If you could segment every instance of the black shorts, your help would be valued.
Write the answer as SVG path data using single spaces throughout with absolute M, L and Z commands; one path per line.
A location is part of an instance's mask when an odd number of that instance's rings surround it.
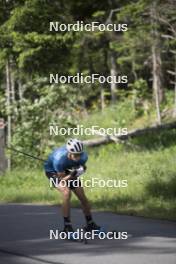
M 57 187 L 59 184 L 61 180 L 62 179 L 59 179 L 55 173 L 51 172 L 45 172 L 45 174 L 50 181 L 52 178 L 52 187 L 58 188 Z M 72 180 L 68 180 L 63 183 L 67 185 L 65 186 L 67 186 L 72 190 L 80 186 L 81 186 L 81 182 L 79 178 Z

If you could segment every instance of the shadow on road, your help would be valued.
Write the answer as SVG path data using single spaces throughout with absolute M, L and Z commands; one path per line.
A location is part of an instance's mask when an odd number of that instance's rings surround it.
M 49 233 L 50 229 L 54 230 L 58 229 L 61 230 L 63 221 L 60 212 L 60 208 L 56 206 L 28 205 L 11 204 L 4 205 L 0 205 L 0 258 L 6 260 L 8 255 L 8 263 L 30 263 L 66 263 L 70 263 L 73 258 L 89 256 L 101 256 L 121 254 L 141 254 L 149 252 L 152 254 L 174 254 L 176 250 L 175 246 L 176 238 L 176 223 L 173 222 L 147 219 L 140 217 L 117 215 L 112 213 L 98 212 L 94 212 L 94 217 L 97 223 L 106 227 L 107 230 L 116 230 L 120 232 L 127 232 L 130 237 L 126 240 L 102 240 L 98 239 L 89 241 L 88 245 L 81 243 L 77 243 L 69 241 L 49 239 Z M 75 227 L 80 227 L 84 225 L 85 221 L 81 209 L 72 209 L 72 219 Z M 67 262 L 63 262 L 63 258 L 69 261 Z

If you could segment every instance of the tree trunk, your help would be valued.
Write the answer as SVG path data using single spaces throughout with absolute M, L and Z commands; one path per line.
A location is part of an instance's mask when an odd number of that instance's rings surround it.
M 174 56 L 175 58 L 175 74 L 174 87 L 174 92 L 175 90 L 174 95 L 174 105 L 173 116 L 175 119 L 176 115 L 176 55 Z
M 18 83 L 18 91 L 20 104 L 22 102 L 23 98 L 23 94 L 21 81 L 19 78 Z
M 12 72 L 10 72 L 10 80 L 11 94 L 11 98 L 13 103 L 15 103 L 15 83 L 14 76 Z
M 160 80 L 158 76 L 158 72 L 157 55 L 156 47 L 153 43 L 152 49 L 152 53 L 153 67 L 153 92 L 155 101 L 157 116 L 157 120 L 159 124 L 161 124 L 161 120 L 160 105 L 160 97 L 159 90 Z
M 22 84 L 20 78 L 21 77 L 17 77 L 19 78 L 18 83 L 18 89 L 19 103 L 19 111 L 21 119 L 22 122 L 23 120 L 23 112 L 22 105 L 23 97 Z
M 164 96 L 163 88 L 162 87 L 162 83 L 161 79 L 162 79 L 161 60 L 161 50 L 159 36 L 157 28 L 157 15 L 156 2 L 154 1 L 151 7 L 151 19 L 152 33 L 151 31 L 152 37 L 152 63 L 153 69 L 152 67 L 153 83 L 153 96 L 155 101 L 157 116 L 157 120 L 160 125 L 161 123 L 160 104 L 163 100 Z
M 4 120 L 1 117 L 0 120 L 0 162 L 1 160 L 0 165 L 0 174 L 5 172 L 5 171 L 7 167 L 7 160 L 5 156 L 5 131 L 4 127 L 5 128 Z
M 138 78 L 135 68 L 135 56 L 133 56 L 132 63 L 132 73 L 134 77 L 134 80 L 137 81 L 138 79 Z
M 117 76 L 117 69 L 116 62 L 115 53 L 112 51 L 110 51 L 110 74 L 112 77 Z M 117 98 L 116 94 L 117 90 L 117 84 L 115 83 L 111 83 L 111 100 L 112 104 L 115 104 Z
M 100 87 L 100 97 L 101 109 L 102 113 L 105 107 L 105 92 L 107 87 L 106 84 L 101 84 Z M 103 49 L 103 53 L 104 61 L 103 66 L 102 70 L 103 69 L 102 73 L 105 75 L 106 75 L 106 71 L 107 73 L 109 67 L 108 66 L 108 51 L 107 47 Z
M 11 115 L 10 111 L 11 101 L 10 97 L 11 91 L 11 85 L 10 70 L 10 66 L 9 57 L 6 62 L 6 100 L 7 116 L 7 146 L 10 147 L 11 143 Z M 7 161 L 7 166 L 10 171 L 11 168 L 11 159 L 9 155 Z
M 84 143 L 87 147 L 88 146 L 92 147 L 101 145 L 106 144 L 113 143 L 111 142 L 120 143 L 125 143 L 123 142 L 129 139 L 136 138 L 142 135 L 146 135 L 146 137 L 148 133 L 157 133 L 164 130 L 169 130 L 176 129 L 176 122 L 170 122 L 172 123 L 168 123 L 159 125 L 157 124 L 150 127 L 140 128 L 142 129 L 137 129 L 130 131 L 126 134 L 124 134 L 116 136 L 109 136 L 109 135 L 98 137 L 100 138 L 85 140 Z
M 101 93 L 100 97 L 101 105 L 101 110 L 102 112 L 105 107 L 105 102 L 104 89 L 103 85 L 101 85 Z

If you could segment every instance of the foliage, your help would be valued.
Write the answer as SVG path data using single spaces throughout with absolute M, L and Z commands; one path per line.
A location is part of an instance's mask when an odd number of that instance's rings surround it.
M 49 73 L 57 73 L 61 75 L 73 75 L 79 72 L 86 74 L 98 73 L 107 76 L 111 73 L 111 55 L 115 57 L 118 75 L 128 75 L 128 85 L 118 85 L 116 92 L 117 98 L 116 105 L 112 106 L 114 113 L 119 112 L 119 106 L 123 108 L 122 112 L 126 113 L 126 117 L 119 117 L 105 121 L 105 126 L 114 124 L 119 126 L 129 124 L 128 121 L 135 122 L 135 117 L 153 113 L 153 104 L 151 47 L 153 42 L 152 34 L 151 11 L 153 1 L 149 0 L 123 1 L 103 1 L 99 3 L 92 0 L 86 1 L 60 1 L 22 0 L 0 1 L 0 116 L 6 120 L 10 114 L 12 118 L 12 143 L 33 153 L 35 145 L 35 152 L 39 155 L 47 152 L 48 146 L 52 146 L 57 142 L 62 142 L 65 138 L 59 136 L 54 139 L 48 139 L 48 132 L 49 124 L 54 122 L 65 127 L 74 126 L 84 119 L 87 114 L 94 110 L 98 111 L 102 104 L 102 96 L 103 94 L 105 107 L 111 104 L 111 90 L 109 84 L 102 85 L 97 83 L 93 84 L 65 84 L 49 85 Z M 174 71 L 175 63 L 175 57 L 171 56 L 175 50 L 176 44 L 174 29 L 175 25 L 175 11 L 172 0 L 156 0 L 156 9 L 158 16 L 155 20 L 156 21 L 161 52 L 163 88 L 166 95 L 173 90 L 174 75 L 169 75 L 168 70 Z M 88 23 L 95 21 L 102 23 L 128 23 L 128 30 L 124 32 L 60 32 L 49 32 L 49 21 L 56 21 L 67 24 L 81 21 Z M 11 81 L 14 85 L 14 96 L 10 101 L 10 107 L 7 107 L 6 92 L 7 80 L 7 61 L 10 65 Z M 162 104 L 161 108 L 164 112 L 168 107 L 173 109 L 173 93 L 171 92 L 172 98 Z M 132 111 L 128 114 L 127 104 L 132 105 Z M 98 112 L 95 123 L 101 118 Z M 105 115 L 102 110 L 102 120 Z M 14 160 L 14 166 L 19 162 Z M 119 103 L 127 101 L 125 105 Z M 152 115 L 154 123 L 154 115 Z

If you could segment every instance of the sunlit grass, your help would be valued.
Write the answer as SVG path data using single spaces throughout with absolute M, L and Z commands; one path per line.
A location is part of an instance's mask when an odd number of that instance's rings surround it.
M 87 195 L 92 204 L 92 208 L 111 211 L 126 214 L 139 215 L 169 219 L 176 219 L 176 166 L 174 154 L 176 150 L 176 146 L 161 150 L 143 151 L 138 152 L 130 150 L 122 150 L 119 146 L 111 145 L 106 146 L 89 151 L 88 169 L 85 175 L 83 176 L 85 180 L 94 177 L 105 180 L 109 179 L 113 179 L 118 181 L 123 180 L 127 180 L 128 184 L 128 188 L 104 188 L 96 186 L 92 188 L 86 188 Z M 0 200 L 3 202 L 47 203 L 52 204 L 61 203 L 61 195 L 54 189 L 49 187 L 49 182 L 41 169 L 37 170 L 14 170 L 10 173 L 8 173 L 0 178 Z M 79 203 L 73 195 L 72 204 L 79 207 Z
M 144 135 L 130 141 L 131 145 L 127 146 L 122 144 L 111 144 L 94 148 L 87 149 L 89 156 L 87 173 L 82 177 L 89 180 L 94 177 L 105 180 L 112 179 L 118 181 L 127 180 L 128 186 L 126 187 L 102 188 L 97 186 L 90 188 L 86 188 L 86 193 L 92 205 L 92 209 L 106 210 L 124 214 L 137 215 L 168 219 L 176 219 L 176 164 L 175 160 L 176 146 L 176 130 L 171 130 L 153 134 Z M 33 162 L 33 160 L 24 158 L 24 163 L 19 163 L 24 165 L 13 170 L 0 177 L 0 202 L 16 202 L 54 204 L 61 203 L 61 196 L 54 188 L 49 188 L 49 182 L 44 173 L 43 168 L 41 163 Z M 120 102 L 116 107 L 106 107 L 103 112 L 94 111 L 96 112 L 89 114 L 87 118 L 82 119 L 78 122 L 88 128 L 94 125 L 105 128 L 110 127 L 126 127 L 130 129 L 142 127 L 152 124 L 155 117 L 155 112 L 153 111 L 148 115 L 144 114 L 138 116 L 134 110 L 131 101 Z M 80 206 L 78 200 L 72 195 L 72 204 L 75 206 Z

